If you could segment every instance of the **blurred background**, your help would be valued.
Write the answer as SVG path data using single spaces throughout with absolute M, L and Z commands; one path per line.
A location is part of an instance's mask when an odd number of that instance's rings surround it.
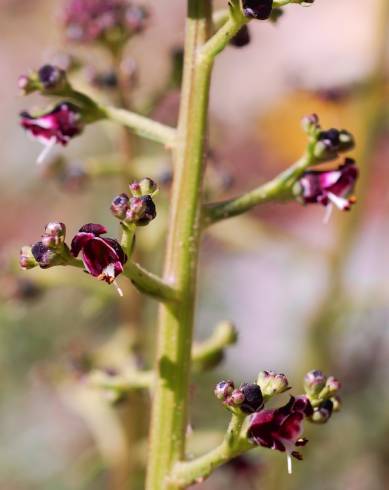
M 310 8 L 290 5 L 277 23 L 251 22 L 251 44 L 240 49 L 230 46 L 216 59 L 210 109 L 210 153 L 206 187 L 210 200 L 232 196 L 274 176 L 302 155 L 306 138 L 300 127 L 300 117 L 316 111 L 325 127 L 343 127 L 354 133 L 358 145 L 350 156 L 356 158 L 361 171 L 356 205 L 350 213 L 334 212 L 329 224 L 323 225 L 324 208 L 293 203 L 264 205 L 244 216 L 214 226 L 204 237 L 201 260 L 196 339 L 205 339 L 221 319 L 235 322 L 240 339 L 214 371 L 194 375 L 191 397 L 191 452 L 202 452 L 218 442 L 229 418 L 212 394 L 215 381 L 228 377 L 239 383 L 253 380 L 262 368 L 285 372 L 296 393 L 302 392 L 303 373 L 316 367 L 342 380 L 343 410 L 324 426 L 307 426 L 308 445 L 304 451 L 305 462 L 296 462 L 293 475 L 288 477 L 283 454 L 261 448 L 219 470 L 198 489 L 217 490 L 235 486 L 244 489 L 380 490 L 388 488 L 389 376 L 389 259 L 389 165 L 387 86 L 385 80 L 389 44 L 387 0 L 316 1 Z M 155 272 L 160 272 L 169 205 L 170 155 L 157 145 L 129 136 L 127 132 L 106 122 L 93 125 L 41 167 L 34 164 L 41 147 L 28 139 L 18 124 L 19 111 L 47 105 L 47 100 L 34 96 L 25 99 L 18 94 L 17 77 L 50 61 L 69 67 L 75 85 L 101 99 L 134 108 L 170 125 L 176 121 L 179 98 L 180 53 L 184 32 L 185 1 L 179 0 L 141 2 L 151 10 L 144 33 L 131 38 L 119 63 L 98 46 L 67 42 L 61 15 L 66 0 L 0 0 L 1 141 L 0 192 L 1 219 L 0 238 L 0 490 L 143 489 L 143 467 L 147 442 L 148 394 L 119 396 L 85 388 L 81 378 L 92 367 L 118 369 L 126 362 L 150 368 L 154 350 L 156 305 L 119 279 L 126 295 L 122 301 L 110 287 L 76 270 L 61 269 L 18 271 L 19 246 L 37 242 L 47 221 L 66 222 L 69 240 L 85 222 L 105 223 L 113 237 L 120 231 L 108 208 L 113 197 L 127 190 L 128 180 L 148 176 L 160 182 L 157 219 L 138 234 L 137 259 Z M 214 4 L 224 9 L 227 3 L 221 0 Z

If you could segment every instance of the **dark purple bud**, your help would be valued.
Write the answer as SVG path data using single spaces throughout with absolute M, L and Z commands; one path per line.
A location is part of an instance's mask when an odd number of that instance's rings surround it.
M 312 370 L 305 375 L 304 380 L 304 386 L 306 393 L 310 396 L 316 397 L 321 391 L 324 387 L 326 383 L 327 378 L 321 371 L 317 370 Z
M 242 0 L 243 13 L 247 17 L 261 20 L 265 20 L 269 18 L 271 14 L 273 4 L 273 0 Z
M 159 188 L 156 182 L 149 178 L 145 178 L 141 180 L 133 182 L 129 186 L 130 191 L 134 197 L 138 197 L 147 196 L 147 195 L 152 196 L 158 192 Z
M 234 390 L 234 385 L 233 381 L 229 380 L 223 380 L 216 385 L 214 392 L 215 396 L 220 400 L 224 401 L 231 395 Z
M 230 43 L 232 46 L 240 48 L 245 46 L 249 44 L 251 39 L 249 29 L 247 25 L 244 25 L 231 40 Z
M 112 201 L 111 208 L 110 208 L 113 215 L 117 218 L 121 220 L 124 220 L 129 207 L 128 208 L 129 199 L 128 195 L 124 193 L 123 193 L 115 197 L 113 201 Z
M 355 184 L 359 173 L 353 159 L 345 159 L 345 163 L 332 170 L 314 170 L 306 171 L 296 184 L 294 188 L 295 195 L 298 195 L 304 204 L 311 203 L 318 203 L 324 206 L 332 204 L 338 208 L 345 211 L 350 210 L 351 206 L 356 202 L 355 196 L 351 195 L 354 190 Z
M 41 241 L 37 241 L 32 247 L 32 254 L 39 266 L 43 269 L 59 265 L 65 265 L 66 261 L 63 256 L 54 249 L 48 247 Z
M 67 102 L 62 102 L 56 106 L 53 110 L 40 116 L 33 116 L 26 112 L 21 113 L 20 125 L 27 130 L 29 134 L 43 144 L 46 147 L 37 160 L 40 164 L 47 156 L 50 149 L 56 144 L 66 145 L 74 137 L 80 134 L 83 130 L 84 124 L 80 110 L 74 104 Z
M 148 195 L 140 197 L 133 197 L 129 199 L 128 209 L 126 213 L 125 222 L 134 224 L 137 226 L 145 226 L 149 224 L 156 216 L 156 208 L 151 196 Z
M 32 248 L 29 246 L 23 246 L 20 251 L 19 262 L 21 268 L 25 270 L 28 270 L 33 268 L 37 266 L 38 264 L 33 254 L 32 253 Z
M 355 143 L 352 134 L 345 130 L 338 130 L 333 128 L 326 131 L 321 131 L 318 135 L 316 144 L 314 150 L 314 154 L 317 159 L 321 161 L 328 161 L 337 158 L 339 153 L 348 151 L 355 147 Z
M 239 389 L 244 395 L 244 402 L 240 406 L 240 408 L 243 412 L 248 414 L 256 412 L 263 407 L 263 398 L 262 393 L 260 387 L 256 384 L 248 384 L 246 383 L 241 385 Z
M 263 371 L 258 374 L 257 383 L 260 387 L 264 398 L 269 398 L 275 395 L 280 394 L 290 389 L 287 378 L 283 373 L 278 374 L 272 371 Z
M 38 71 L 38 77 L 43 89 L 46 90 L 61 90 L 68 87 L 67 77 L 65 71 L 58 67 L 53 65 L 48 64 L 41 67 Z

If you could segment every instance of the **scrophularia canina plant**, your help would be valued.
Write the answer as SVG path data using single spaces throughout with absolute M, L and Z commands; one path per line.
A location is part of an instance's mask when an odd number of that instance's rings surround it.
M 297 201 L 304 205 L 319 204 L 330 210 L 333 205 L 346 212 L 355 204 L 354 189 L 358 176 L 357 163 L 349 157 L 339 165 L 337 159 L 354 148 L 354 139 L 348 131 L 334 128 L 322 130 L 318 117 L 314 114 L 303 119 L 302 125 L 308 141 L 300 159 L 275 178 L 229 200 L 212 203 L 205 202 L 203 175 L 206 165 L 209 92 L 214 61 L 227 45 L 242 47 L 251 42 L 247 24 L 277 19 L 287 4 L 314 3 L 297 0 L 231 0 L 223 11 L 214 11 L 211 0 L 188 0 L 181 102 L 177 128 L 172 128 L 129 110 L 106 105 L 75 89 L 67 73 L 55 65 L 46 65 L 19 78 L 19 87 L 25 95 L 38 91 L 44 96 L 56 98 L 56 105 L 37 115 L 22 112 L 20 122 L 26 131 L 49 148 L 56 144 L 65 145 L 81 134 L 86 125 L 103 120 L 112 121 L 132 131 L 139 136 L 162 144 L 174 159 L 172 194 L 165 266 L 162 278 L 148 271 L 132 260 L 138 226 L 152 226 L 157 214 L 156 200 L 157 184 L 148 177 L 131 183 L 128 190 L 119 188 L 110 205 L 112 215 L 120 221 L 122 232 L 121 240 L 107 237 L 105 225 L 90 223 L 82 226 L 67 245 L 65 224 L 58 222 L 49 223 L 39 241 L 21 249 L 20 264 L 23 269 L 71 266 L 82 269 L 96 280 L 115 285 L 122 294 L 117 282 L 129 279 L 141 292 L 154 298 L 160 303 L 157 353 L 153 372 L 134 371 L 131 383 L 127 379 L 126 389 L 153 386 L 152 406 L 146 486 L 147 490 L 178 490 L 203 480 L 217 467 L 257 446 L 286 453 L 288 472 L 292 473 L 292 457 L 302 460 L 300 449 L 308 442 L 303 436 L 305 423 L 325 424 L 340 407 L 339 381 L 316 370 L 306 373 L 303 392 L 286 399 L 284 393 L 291 390 L 286 375 L 262 370 L 254 383 L 243 383 L 238 387 L 230 380 L 219 381 L 214 394 L 231 414 L 231 422 L 220 445 L 204 455 L 192 459 L 186 455 L 186 437 L 188 421 L 188 399 L 191 365 L 213 366 L 229 344 L 236 341 L 236 330 L 229 324 L 222 324 L 205 348 L 195 349 L 192 344 L 199 248 L 203 232 L 215 223 L 244 213 L 268 201 Z M 68 41 L 87 44 L 97 43 L 115 56 L 122 52 L 127 41 L 144 30 L 149 16 L 143 7 L 125 0 L 72 0 L 67 2 L 62 19 Z M 106 388 L 109 384 L 102 373 L 94 373 L 93 382 Z M 113 375 L 115 390 L 120 390 L 121 380 Z M 326 164 L 325 168 L 315 169 L 317 164 Z

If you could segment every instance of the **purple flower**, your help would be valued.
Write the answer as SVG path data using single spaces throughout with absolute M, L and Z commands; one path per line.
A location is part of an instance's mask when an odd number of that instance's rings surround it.
M 273 0 L 242 0 L 243 13 L 246 17 L 253 18 L 261 20 L 265 20 L 269 18 L 271 14 L 273 4 Z
M 298 181 L 300 188 L 299 193 L 304 203 L 318 203 L 327 206 L 333 204 L 340 209 L 345 211 L 350 209 L 352 204 L 356 202 L 355 196 L 351 195 L 354 189 L 356 181 L 358 177 L 358 170 L 353 159 L 346 159 L 344 164 L 335 169 L 322 171 L 318 170 L 306 171 Z
M 35 117 L 26 112 L 22 112 L 20 115 L 21 118 L 20 123 L 23 128 L 27 130 L 30 135 L 45 145 L 45 148 L 38 158 L 38 163 L 42 163 L 49 151 L 55 143 L 65 145 L 74 137 L 81 133 L 84 125 L 80 111 L 76 106 L 68 102 L 64 102 L 59 104 L 51 111 L 40 116 Z
M 82 259 L 86 270 L 93 276 L 110 284 L 114 283 L 117 276 L 123 272 L 123 266 L 128 259 L 119 243 L 115 239 L 99 237 L 108 231 L 103 225 L 89 223 L 83 226 L 72 240 L 71 247 L 71 252 L 74 257 L 78 256 L 81 251 Z M 122 291 L 118 288 L 120 295 Z
M 313 411 L 311 404 L 306 396 L 300 396 L 295 398 L 291 396 L 289 402 L 281 408 L 262 410 L 252 415 L 248 431 L 248 436 L 255 444 L 260 445 L 266 448 L 273 449 L 287 453 L 288 457 L 288 471 L 291 472 L 291 455 L 297 459 L 302 459 L 301 454 L 294 448 L 306 444 L 307 440 L 302 438 L 304 418 L 312 415 Z
M 64 23 L 66 27 L 66 33 L 67 37 L 70 41 L 81 42 L 86 42 L 101 41 L 111 47 L 120 46 L 133 34 L 141 32 L 144 28 L 148 14 L 146 9 L 142 7 L 134 5 L 127 0 L 71 0 L 65 9 L 64 14 Z

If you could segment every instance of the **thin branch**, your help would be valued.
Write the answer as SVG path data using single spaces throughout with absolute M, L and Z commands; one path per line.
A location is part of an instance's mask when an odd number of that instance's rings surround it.
M 309 151 L 292 166 L 270 181 L 238 197 L 223 202 L 210 204 L 206 205 L 204 211 L 204 223 L 208 225 L 243 213 L 260 204 L 274 200 L 281 200 L 292 197 L 292 189 L 294 184 L 307 168 L 315 163 L 314 159 Z
M 238 415 L 234 414 L 231 419 L 230 423 L 225 436 L 221 444 L 204 455 L 190 461 L 181 462 L 177 463 L 173 468 L 172 474 L 170 480 L 180 488 L 185 488 L 190 485 L 201 482 L 217 468 L 231 459 L 253 448 L 253 446 L 247 438 L 243 427 L 245 422 L 246 416 L 241 414 Z
M 163 144 L 168 148 L 172 148 L 175 146 L 176 138 L 176 130 L 170 127 L 143 116 L 127 110 L 113 107 L 101 107 L 100 109 L 106 118 L 131 129 L 136 134 L 150 140 Z
M 124 268 L 123 274 L 131 280 L 134 285 L 139 291 L 155 298 L 163 302 L 174 302 L 178 301 L 179 297 L 177 290 L 159 277 L 143 268 L 138 264 L 132 261 L 128 261 Z
M 152 385 L 154 377 L 154 371 L 129 371 L 123 374 L 115 375 L 110 375 L 102 371 L 96 370 L 89 374 L 87 378 L 87 382 L 90 386 L 102 389 L 111 390 L 123 393 L 139 389 L 150 388 Z

